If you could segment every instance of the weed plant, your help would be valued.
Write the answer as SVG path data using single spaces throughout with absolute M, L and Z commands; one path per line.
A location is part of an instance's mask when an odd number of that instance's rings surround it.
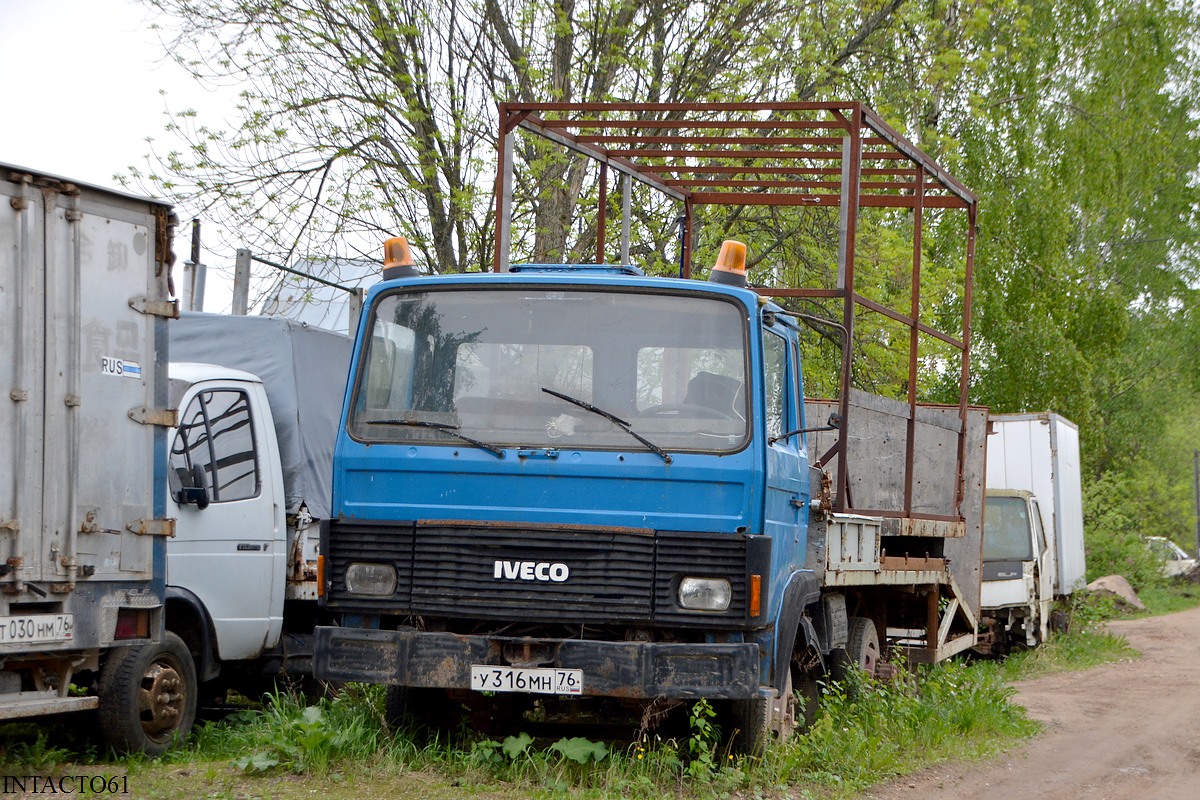
M 817 784 L 833 797 L 851 796 L 874 783 L 933 764 L 953 759 L 974 759 L 997 753 L 1038 732 L 1040 727 L 1010 701 L 1014 692 L 995 672 L 958 661 L 954 661 L 901 673 L 903 677 L 889 682 L 873 681 L 852 674 L 847 683 L 826 685 L 818 720 L 807 733 L 773 749 L 751 776 L 754 782 L 778 781 L 791 786 Z

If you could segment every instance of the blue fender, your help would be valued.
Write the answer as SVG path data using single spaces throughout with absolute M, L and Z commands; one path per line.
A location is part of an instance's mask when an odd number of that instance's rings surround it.
M 795 571 L 788 577 L 780 609 L 775 626 L 776 635 L 772 682 L 776 689 L 782 691 L 785 673 L 778 666 L 789 664 L 799 634 L 804 645 L 813 647 L 819 658 L 820 650 L 817 634 L 810 619 L 804 615 L 805 609 L 820 599 L 821 591 L 818 579 L 814 571 Z

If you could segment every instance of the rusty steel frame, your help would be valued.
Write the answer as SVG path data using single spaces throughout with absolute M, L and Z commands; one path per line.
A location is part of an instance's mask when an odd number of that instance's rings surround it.
M 766 296 L 842 300 L 843 326 L 847 333 L 842 345 L 839 406 L 846 431 L 849 426 L 854 321 L 857 307 L 883 315 L 908 327 L 908 417 L 903 510 L 895 511 L 867 510 L 878 516 L 929 517 L 912 513 L 914 448 L 917 401 L 918 349 L 921 335 L 932 337 L 958 350 L 961 355 L 955 513 L 961 519 L 964 486 L 977 197 L 944 168 L 884 122 L 873 110 L 858 102 L 808 103 L 500 103 L 494 271 L 508 271 L 512 206 L 513 138 L 518 130 L 541 136 L 598 162 L 600 171 L 596 262 L 603 263 L 609 170 L 622 176 L 622 257 L 629 252 L 629 188 L 634 179 L 683 204 L 680 276 L 691 277 L 694 206 L 710 204 L 838 208 L 840 216 L 838 288 L 754 288 Z M 855 253 L 859 210 L 866 208 L 908 209 L 913 214 L 912 289 L 909 308 L 904 312 L 873 301 L 855 291 Z M 920 319 L 922 248 L 927 209 L 964 209 L 968 216 L 961 332 L 957 336 L 926 324 Z M 836 446 L 838 479 L 833 509 L 840 513 L 863 513 L 849 506 L 848 437 L 843 433 Z M 819 176 L 837 176 L 841 180 L 822 180 Z

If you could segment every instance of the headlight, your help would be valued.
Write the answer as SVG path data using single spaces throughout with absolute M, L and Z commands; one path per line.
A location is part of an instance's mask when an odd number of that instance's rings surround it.
M 685 577 L 680 582 L 677 595 L 680 606 L 687 609 L 694 610 L 721 612 L 728 610 L 732 595 L 732 587 L 728 580 L 720 578 Z
M 389 564 L 356 562 L 350 564 L 347 568 L 345 576 L 345 585 L 348 592 L 352 594 L 375 596 L 390 596 L 394 594 L 397 586 L 397 576 L 395 568 Z

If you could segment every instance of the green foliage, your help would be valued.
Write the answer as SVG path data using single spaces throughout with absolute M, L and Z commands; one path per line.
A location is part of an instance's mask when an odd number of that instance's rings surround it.
M 1158 470 L 1139 471 L 1135 468 L 1132 475 L 1110 472 L 1085 485 L 1084 495 L 1085 543 L 1088 560 L 1086 578 L 1090 581 L 1107 574 L 1119 574 L 1126 578 L 1137 592 L 1161 585 L 1166 581 L 1161 571 L 1162 563 L 1147 546 L 1144 537 L 1148 535 L 1164 535 L 1164 526 L 1169 530 L 1173 521 L 1162 516 L 1171 508 L 1170 498 L 1164 495 L 1162 485 L 1155 480 Z
M 381 704 L 378 691 L 351 690 L 333 700 L 322 699 L 316 705 L 305 706 L 293 695 L 277 692 L 268 696 L 266 706 L 262 710 L 249 709 L 237 712 L 225 723 L 203 725 L 196 733 L 197 746 L 200 750 L 233 758 L 233 763 L 241 770 L 252 773 L 285 770 L 296 773 L 327 772 L 332 762 L 370 757 L 382 746 L 385 735 L 378 709 Z
M 816 783 L 834 789 L 841 796 L 851 795 L 876 782 L 937 762 L 954 758 L 975 758 L 988 755 L 1036 733 L 1040 727 L 1010 702 L 1013 692 L 994 672 L 955 661 L 932 667 L 923 667 L 894 682 L 867 681 L 854 693 L 837 684 L 826 687 L 819 719 L 806 734 L 769 752 L 765 760 L 766 772 L 787 784 Z
M 686 744 L 691 758 L 687 766 L 688 774 L 695 779 L 704 780 L 710 779 L 713 774 L 721 765 L 717 757 L 717 751 L 720 745 L 720 733 L 714 722 L 716 713 L 707 700 L 701 699 L 692 705 L 689 715 L 689 723 L 690 735 Z
M 603 761 L 609 754 L 608 746 L 601 742 L 593 742 L 583 737 L 574 737 L 569 739 L 563 738 L 551 745 L 548 750 L 578 764 L 585 764 Z
M 1171 0 L 969 0 L 953 3 L 767 2 L 596 0 L 566 4 L 484 0 L 466 15 L 453 3 L 253 3 L 246 0 L 144 0 L 162 12 L 172 55 L 201 77 L 244 88 L 231 130 L 182 110 L 169 123 L 173 144 L 129 180 L 235 232 L 231 247 L 245 245 L 283 262 L 293 254 L 376 254 L 383 232 L 408 234 L 425 261 L 442 271 L 488 269 L 492 263 L 494 163 L 498 132 L 494 100 L 631 101 L 862 100 L 961 179 L 980 198 L 974 279 L 971 400 L 1001 412 L 1056 410 L 1081 425 L 1085 484 L 1104 475 L 1132 503 L 1130 524 L 1178 539 L 1191 520 L 1188 457 L 1200 440 L 1199 224 L 1200 120 L 1192 109 L 1200 87 L 1200 59 L 1193 44 L 1200 8 Z M 597 171 L 554 145 L 517 138 L 513 251 L 516 258 L 593 260 L 597 235 Z M 724 237 L 750 242 L 750 278 L 764 283 L 829 288 L 836 278 L 837 210 L 697 206 L 694 263 L 701 275 Z M 903 301 L 910 290 L 912 215 L 864 208 L 857 235 L 858 289 L 875 302 Z M 955 334 L 961 319 L 965 220 L 930 208 L 922 248 L 921 320 Z M 633 259 L 654 274 L 675 274 L 679 258 L 677 206 L 638 185 L 633 192 Z M 907 366 L 894 322 L 865 314 L 854 341 L 857 386 L 894 397 L 904 393 Z M 956 353 L 932 339 L 920 345 L 920 400 L 957 401 Z M 804 347 L 809 392 L 830 397 L 837 389 L 834 329 L 816 326 Z M 610 191 L 606 237 L 613 243 L 621 221 L 619 192 Z M 796 300 L 797 310 L 838 320 L 838 304 Z M 1099 549 L 1101 563 L 1119 561 L 1127 541 Z M 1121 522 L 1101 503 L 1092 505 L 1107 531 Z

